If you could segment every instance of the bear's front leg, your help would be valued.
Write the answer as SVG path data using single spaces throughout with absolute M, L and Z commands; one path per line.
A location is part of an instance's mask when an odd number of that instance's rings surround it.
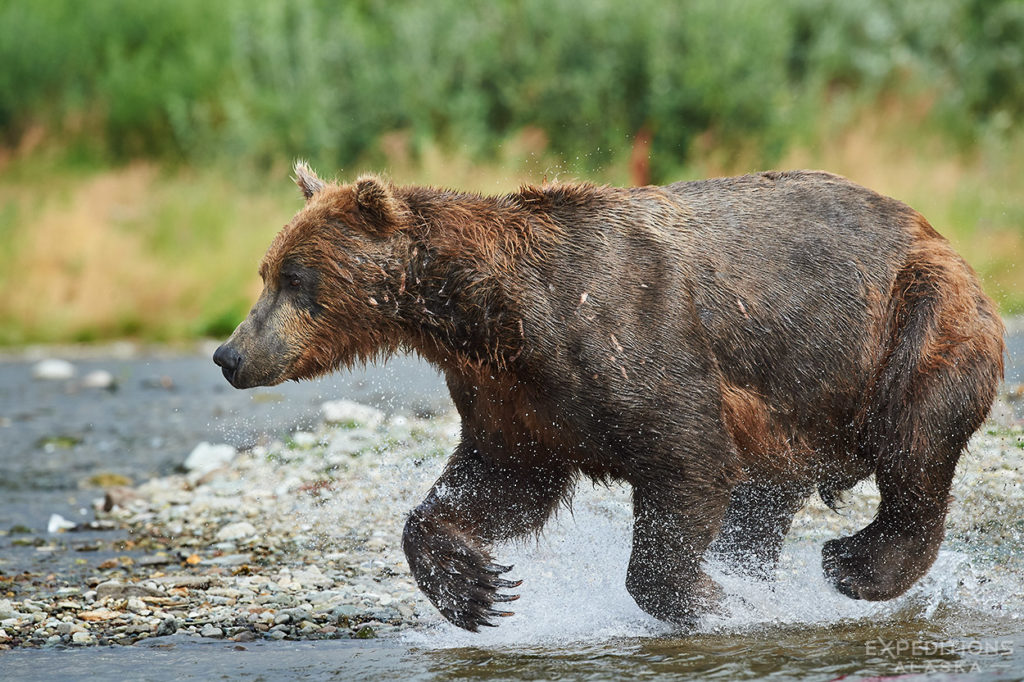
M 638 486 L 634 483 L 634 529 L 632 550 L 627 573 L 627 590 L 644 611 L 655 617 L 687 628 L 693 627 L 702 615 L 714 611 L 721 598 L 721 589 L 702 569 L 701 564 L 708 547 L 718 532 L 729 501 L 729 489 L 718 485 L 700 485 L 698 480 L 674 485 L 650 484 Z
M 447 620 L 464 629 L 476 631 L 482 626 L 494 626 L 493 618 L 514 614 L 494 607 L 495 603 L 513 601 L 519 597 L 497 591 L 521 584 L 499 577 L 511 568 L 494 563 L 488 547 L 493 543 L 539 530 L 566 493 L 572 481 L 572 473 L 560 469 L 525 465 L 520 462 L 489 458 L 470 442 L 462 441 L 425 500 L 411 514 L 404 528 L 403 546 L 410 568 L 418 586 Z

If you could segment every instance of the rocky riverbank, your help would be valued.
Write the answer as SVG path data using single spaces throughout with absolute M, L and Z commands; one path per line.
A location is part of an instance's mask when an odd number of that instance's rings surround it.
M 438 617 L 414 585 L 401 552 L 400 535 L 405 516 L 437 476 L 458 435 L 458 418 L 450 413 L 427 419 L 386 415 L 377 409 L 345 401 L 325 402 L 319 427 L 241 451 L 229 445 L 198 444 L 177 473 L 152 479 L 136 487 L 112 487 L 95 504 L 94 519 L 79 524 L 55 515 L 46 536 L 0 530 L 0 546 L 16 546 L 40 554 L 66 552 L 77 557 L 67 572 L 0 574 L 0 648 L 121 644 L 177 633 L 230 640 L 364 638 L 386 635 Z M 954 491 L 958 500 L 949 519 L 949 543 L 976 544 L 1013 560 L 993 563 L 1005 571 L 1021 571 L 1024 467 L 1024 430 L 1011 405 L 1022 396 L 1019 388 L 1002 397 L 988 425 L 974 438 Z M 852 530 L 869 519 L 877 499 L 870 486 L 860 486 L 843 515 L 835 515 L 815 499 L 797 518 L 791 536 L 798 541 L 815 540 Z M 627 524 L 630 514 L 620 497 L 615 515 Z M 977 510 L 988 510 L 980 521 Z
M 55 516 L 46 539 L 5 533 L 11 543 L 33 544 L 38 553 L 77 550 L 83 558 L 101 549 L 115 555 L 95 565 L 77 585 L 68 576 L 25 573 L 0 576 L 0 647 L 127 643 L 177 632 L 246 641 L 254 639 L 372 637 L 412 624 L 429 604 L 419 595 L 406 569 L 399 542 L 404 515 L 438 472 L 459 428 L 453 415 L 424 419 L 386 416 L 374 408 L 340 401 L 324 403 L 324 421 L 316 431 L 296 431 L 290 438 L 240 452 L 227 445 L 199 444 L 185 461 L 182 473 L 156 478 L 136 487 L 114 487 L 95 503 L 95 521 L 77 525 Z M 102 529 L 128 530 L 112 542 L 102 539 Z M 91 547 L 75 543 L 78 533 L 89 533 Z

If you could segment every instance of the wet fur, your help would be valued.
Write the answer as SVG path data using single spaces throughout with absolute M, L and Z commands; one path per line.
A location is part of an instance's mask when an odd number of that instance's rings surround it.
M 308 204 L 273 242 L 261 266 L 269 302 L 288 266 L 313 274 L 314 304 L 293 304 L 243 324 L 229 342 L 263 362 L 244 383 L 308 377 L 401 350 L 416 351 L 443 370 L 462 421 L 463 439 L 427 500 L 411 514 L 403 541 L 416 581 L 449 620 L 472 631 L 507 613 L 493 606 L 511 582 L 498 578 L 489 544 L 539 530 L 579 476 L 628 481 L 633 486 L 636 523 L 627 586 L 642 608 L 660 618 L 687 625 L 713 606 L 718 590 L 699 567 L 708 548 L 748 573 L 769 576 L 792 516 L 814 488 L 831 504 L 854 483 L 874 473 L 883 496 L 877 519 L 858 534 L 826 544 L 823 566 L 836 588 L 855 598 L 888 599 L 901 593 L 929 569 L 940 542 L 956 460 L 987 414 L 1002 372 L 1002 323 L 971 270 L 921 216 L 903 204 L 826 173 L 799 171 L 629 189 L 557 183 L 494 198 L 421 187 L 398 187 L 370 175 L 349 186 L 323 183 L 305 168 L 295 169 Z

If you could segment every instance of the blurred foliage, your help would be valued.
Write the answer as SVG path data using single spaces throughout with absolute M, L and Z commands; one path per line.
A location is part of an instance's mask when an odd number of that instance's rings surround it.
M 478 159 L 490 157 L 501 143 L 525 128 L 542 130 L 548 149 L 577 173 L 599 168 L 626 149 L 642 126 L 653 134 L 655 177 L 661 179 L 683 164 L 699 134 L 724 150 L 753 148 L 769 164 L 814 121 L 824 99 L 863 106 L 894 90 L 928 97 L 937 127 L 966 147 L 981 134 L 1001 134 L 1017 124 L 1024 110 L 1024 3 L 1019 0 L 782 0 L 612 1 L 514 0 L 492 3 L 398 0 L 218 0 L 39 0 L 0 0 L 0 134 L 6 147 L 16 146 L 33 126 L 112 162 L 145 156 L 191 162 L 224 159 L 266 166 L 301 155 L 333 169 L 373 154 L 382 133 L 408 130 L 414 151 L 434 142 Z
M 929 217 L 975 267 L 1004 312 L 1024 312 L 1024 202 L 1020 190 L 1024 177 L 1024 0 L 698 0 L 434 2 L 394 0 L 0 0 L 0 292 L 0 345 L 139 336 L 153 341 L 228 334 L 260 289 L 254 267 L 271 237 L 302 203 L 283 166 L 300 156 L 327 173 L 383 168 L 398 182 L 448 184 L 475 191 L 504 191 L 560 173 L 619 185 L 630 180 L 630 152 L 637 134 L 650 135 L 652 180 L 660 182 L 775 166 L 827 168 L 911 204 Z

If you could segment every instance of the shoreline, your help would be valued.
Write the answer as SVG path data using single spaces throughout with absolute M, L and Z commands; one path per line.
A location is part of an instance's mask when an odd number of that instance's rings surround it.
M 47 539 L 10 537 L 37 552 L 102 552 L 107 557 L 82 575 L 78 586 L 65 579 L 27 574 L 0 576 L 0 628 L 0 648 L 133 643 L 178 632 L 245 643 L 257 639 L 364 639 L 395 632 L 416 622 L 417 615 L 431 607 L 418 593 L 396 548 L 401 522 L 381 496 L 380 477 L 421 467 L 439 470 L 459 427 L 451 413 L 431 420 L 385 415 L 379 410 L 343 400 L 324 405 L 331 413 L 316 431 L 298 431 L 287 441 L 277 440 L 239 452 L 230 446 L 199 444 L 186 461 L 185 472 L 152 479 L 136 487 L 113 487 L 95 505 L 95 520 L 77 524 L 52 519 Z M 324 497 L 343 482 L 344 494 L 325 510 Z M 418 485 L 404 491 L 410 500 L 421 492 Z M 104 532 L 124 535 L 114 539 L 102 538 Z
M 437 476 L 458 436 L 458 418 L 452 411 L 428 419 L 391 414 L 349 401 L 324 403 L 319 426 L 240 451 L 228 445 L 198 445 L 186 459 L 183 472 L 151 479 L 138 486 L 111 487 L 96 504 L 93 521 L 75 524 L 51 519 L 51 533 L 44 537 L 6 533 L 6 540 L 36 554 L 77 555 L 65 574 L 0 574 L 0 633 L 0 649 L 130 644 L 177 634 L 236 642 L 384 638 L 440 618 L 413 583 L 400 548 L 403 519 Z M 996 524 L 981 524 L 968 510 L 998 507 L 1001 515 L 1024 511 L 1020 489 L 1024 481 L 1024 424 L 1002 400 L 962 460 L 954 493 L 960 499 L 950 517 L 945 547 L 978 546 L 1016 558 L 1010 573 L 1020 571 L 1020 536 Z M 843 515 L 834 514 L 814 498 L 797 517 L 787 541 L 815 542 L 847 532 L 870 519 L 878 497 L 871 484 L 862 484 L 850 494 Z M 596 488 L 594 494 L 628 526 L 629 513 L 610 491 Z
M 399 540 L 406 513 L 420 502 L 454 446 L 457 423 L 442 377 L 422 360 L 400 355 L 385 365 L 330 376 L 321 380 L 245 392 L 230 390 L 209 358 L 214 340 L 185 349 L 124 343 L 74 348 L 38 346 L 0 355 L 0 464 L 11 473 L 0 485 L 5 495 L 0 520 L 0 649 L 62 648 L 158 641 L 170 636 L 206 641 L 304 641 L 392 635 L 442 621 L 409 577 Z M 1024 356 L 1024 319 L 1010 321 L 1008 380 L 987 424 L 976 435 L 959 465 L 945 547 L 1009 559 L 1009 574 L 1019 582 L 1024 553 L 1024 497 L 1024 391 L 1020 382 Z M 850 532 L 870 520 L 877 497 L 872 485 L 864 483 L 849 495 L 842 516 L 831 513 L 815 497 L 796 518 L 787 543 L 812 543 Z M 74 375 L 57 381 L 32 379 L 33 363 L 61 355 L 74 361 Z M 628 531 L 631 516 L 626 501 L 598 489 L 598 505 Z M 85 387 L 84 377 L 94 369 L 108 370 L 118 382 L 115 389 Z M 998 580 L 1002 569 L 990 568 L 986 580 Z M 195 450 L 201 441 L 214 443 L 217 447 Z

